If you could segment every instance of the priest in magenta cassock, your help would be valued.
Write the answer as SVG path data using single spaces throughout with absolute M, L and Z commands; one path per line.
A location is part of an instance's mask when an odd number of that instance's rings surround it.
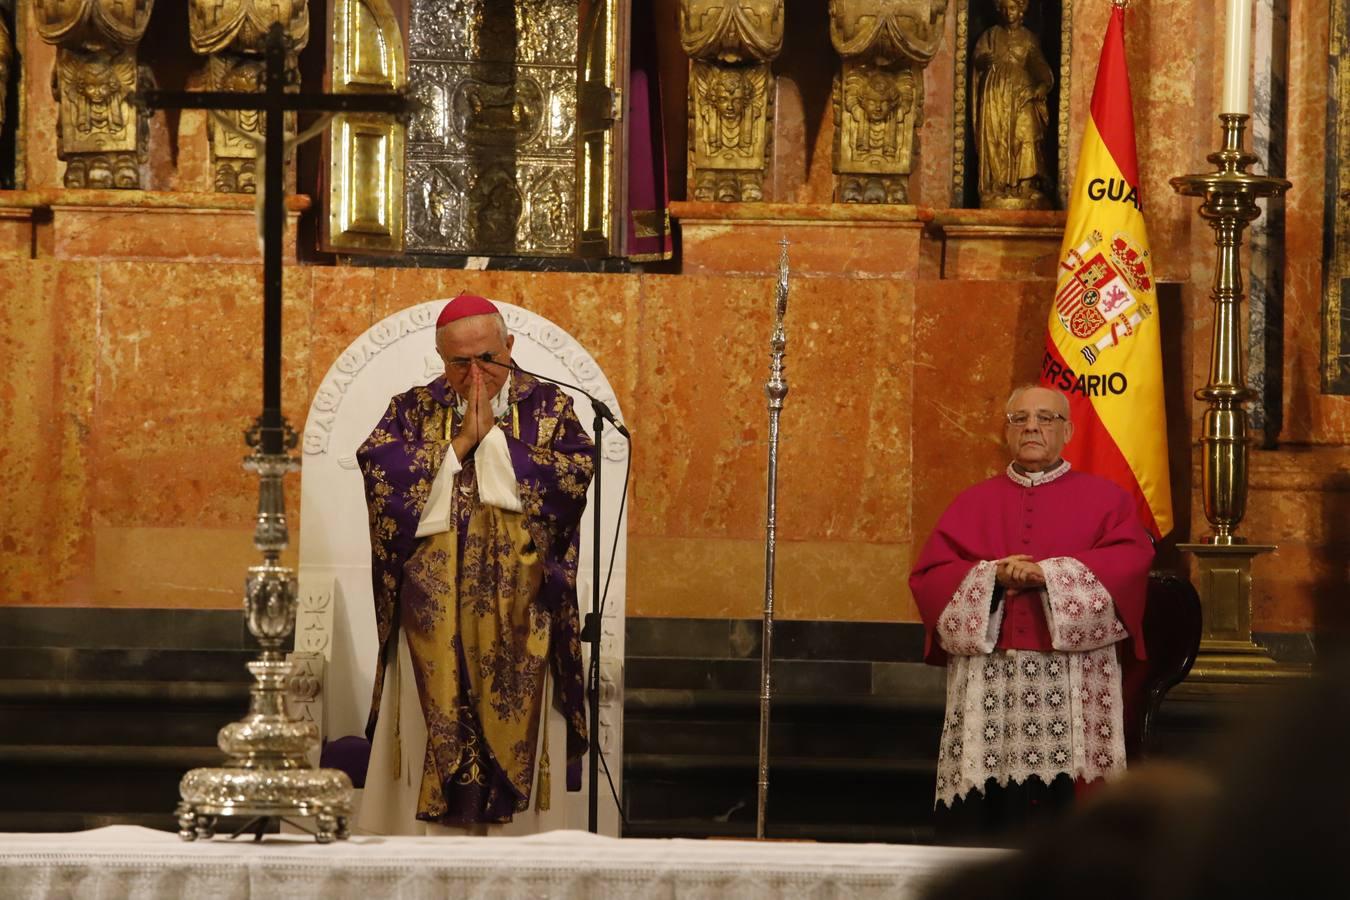
M 578 791 L 587 738 L 576 582 L 580 525 L 592 472 L 592 442 L 575 416 L 571 399 L 559 389 L 510 368 L 513 341 L 496 306 L 482 297 L 461 294 L 447 305 L 437 320 L 436 347 L 446 366 L 445 375 L 397 396 L 358 453 L 369 513 L 379 658 L 367 731 L 373 746 L 358 828 L 384 834 L 435 833 L 440 826 L 477 833 L 548 808 L 551 751 L 565 750 L 567 788 Z M 548 734 L 548 706 L 561 710 L 566 734 Z
M 1014 392 L 1006 407 L 1006 436 L 1013 459 L 1005 472 L 963 491 L 944 512 L 915 565 L 909 581 L 926 630 L 926 662 L 947 666 L 946 714 L 939 752 L 936 798 L 941 829 L 985 832 L 1070 803 L 1077 787 L 1122 773 L 1125 767 L 1120 652 L 1145 658 L 1141 629 L 1152 544 L 1129 496 L 1112 482 L 1073 470 L 1060 454 L 1073 432 L 1067 397 L 1044 387 L 1023 387 Z

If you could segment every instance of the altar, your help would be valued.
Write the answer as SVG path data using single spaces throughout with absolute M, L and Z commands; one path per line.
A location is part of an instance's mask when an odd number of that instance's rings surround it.
M 0 834 L 0 895 L 13 900 L 98 897 L 172 898 L 205 897 L 227 900 L 268 897 L 305 898 L 399 898 L 443 896 L 486 898 L 726 898 L 915 898 L 933 875 L 962 865 L 995 858 L 1005 851 L 907 845 L 633 839 L 615 839 L 574 831 L 555 831 L 523 838 L 355 837 L 337 846 L 318 846 L 305 836 L 271 836 L 263 842 L 216 840 L 187 845 L 171 834 L 133 826 L 112 826 L 73 834 Z

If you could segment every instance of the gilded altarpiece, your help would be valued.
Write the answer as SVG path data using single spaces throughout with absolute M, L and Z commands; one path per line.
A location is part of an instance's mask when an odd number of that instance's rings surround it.
M 288 43 L 287 69 L 291 79 L 298 82 L 296 55 L 306 46 L 309 34 L 309 18 L 306 0 L 189 0 L 189 32 L 193 52 L 207 57 L 207 80 L 210 91 L 257 92 L 262 87 L 264 40 L 268 30 L 274 23 L 283 26 Z M 265 137 L 261 110 L 232 110 L 211 115 L 209 134 L 214 190 L 226 193 L 254 193 L 256 189 L 258 149 Z M 294 131 L 294 115 L 287 115 L 287 132 Z
M 569 0 L 412 0 L 409 41 L 409 81 L 423 106 L 410 123 L 407 140 L 405 247 L 410 252 L 480 255 L 570 256 L 577 247 L 579 3 Z
M 403 250 L 405 227 L 405 125 L 391 114 L 345 113 L 334 116 L 324 154 L 328 202 L 322 228 L 323 249 L 334 252 L 394 253 Z M 332 0 L 333 32 L 328 90 L 335 93 L 392 92 L 406 88 L 407 64 L 402 31 L 395 12 L 388 0 Z
M 833 167 L 836 177 L 835 202 L 909 203 L 908 179 L 913 167 L 915 133 L 923 118 L 923 70 L 941 48 L 948 0 L 830 0 L 830 36 L 842 66 L 834 81 L 833 103 L 835 134 Z
M 979 144 L 977 138 L 979 70 L 972 65 L 980 39 L 997 26 L 1005 25 L 1006 0 L 954 0 L 955 36 L 952 205 L 964 208 L 981 207 Z M 1064 207 L 1069 187 L 1067 183 L 1073 0 L 1025 0 L 1020 5 L 1024 11 L 1023 25 L 1035 36 L 1042 55 L 1052 71 L 1055 83 L 1043 101 L 1045 118 L 1042 127 L 1043 154 L 1053 173 L 1053 183 L 1045 192 L 1059 209 Z
M 689 194 L 695 200 L 728 202 L 762 200 L 773 119 L 775 85 L 770 63 L 782 50 L 784 33 L 784 0 L 680 0 L 680 33 L 683 50 L 691 59 L 689 78 Z
M 137 48 L 149 22 L 154 0 L 35 0 L 36 28 L 41 39 L 58 48 L 52 77 L 52 92 L 58 104 L 58 157 L 67 163 L 63 182 L 67 188 L 140 188 L 144 182 L 149 122 L 129 103 L 129 96 L 140 88 L 152 86 L 149 70 L 138 63 Z
M 1329 55 L 1330 75 L 1327 122 L 1324 278 L 1322 388 L 1326 394 L 1350 395 L 1350 56 L 1350 0 L 1337 0 L 1332 6 Z

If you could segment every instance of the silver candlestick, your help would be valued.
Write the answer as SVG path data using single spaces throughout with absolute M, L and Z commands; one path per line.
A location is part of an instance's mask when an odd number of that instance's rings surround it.
M 316 724 L 291 717 L 285 703 L 292 665 L 281 649 L 294 630 L 297 601 L 296 578 L 291 569 L 278 563 L 288 541 L 283 482 L 285 473 L 299 469 L 299 460 L 287 452 L 266 454 L 259 446 L 258 427 L 248 435 L 255 452 L 244 460 L 245 469 L 258 473 L 260 483 L 255 545 L 263 554 L 263 564 L 249 568 L 244 599 L 247 626 L 263 648 L 258 659 L 247 664 L 257 683 L 252 687 L 249 713 L 240 721 L 224 726 L 218 734 L 218 747 L 229 756 L 224 767 L 193 769 L 182 777 L 178 809 L 179 835 L 185 841 L 213 838 L 219 816 L 252 817 L 257 826 L 256 835 L 260 839 L 269 821 L 282 818 L 315 818 L 315 837 L 320 844 L 347 838 L 353 788 L 347 775 L 339 770 L 313 768 L 307 756 L 321 739 Z M 286 450 L 295 447 L 295 432 L 286 426 Z
M 776 505 L 779 429 L 779 417 L 789 390 L 784 362 L 786 343 L 784 323 L 789 293 L 788 240 L 784 237 L 779 241 L 780 251 L 778 279 L 775 292 L 775 323 L 770 343 L 771 357 L 770 376 L 764 387 L 768 402 L 769 420 L 765 587 L 762 630 L 761 675 L 756 836 L 761 839 L 765 837 L 765 820 L 769 782 L 769 736 L 772 683 L 771 679 L 776 537 Z

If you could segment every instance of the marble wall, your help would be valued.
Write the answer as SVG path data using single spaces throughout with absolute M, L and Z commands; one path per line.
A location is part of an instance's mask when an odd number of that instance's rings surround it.
M 929 71 L 916 207 L 844 214 L 828 206 L 829 121 L 815 89 L 783 82 L 782 111 L 775 169 L 779 204 L 727 213 L 684 204 L 681 274 L 601 275 L 292 265 L 286 280 L 286 412 L 297 427 L 331 359 L 370 324 L 404 306 L 470 289 L 530 308 L 566 326 L 605 367 L 635 434 L 628 610 L 633 615 L 754 617 L 762 603 L 767 344 L 777 234 L 792 230 L 795 264 L 780 477 L 779 609 L 784 617 L 911 621 L 917 618 L 904 581 L 910 558 L 952 494 L 1003 464 L 997 413 L 1008 389 L 1035 376 L 1063 213 L 1028 213 L 1014 220 L 940 208 L 949 196 L 951 71 L 938 61 Z M 118 195 L 61 191 L 48 80 L 52 53 L 27 41 L 28 191 L 0 194 L 0 325 L 7 337 L 9 365 L 0 368 L 0 460 L 11 494 L 0 508 L 0 604 L 226 608 L 238 605 L 244 567 L 250 564 L 255 482 L 241 470 L 242 430 L 257 412 L 260 266 L 247 201 L 191 193 Z M 1326 16 L 1315 4 L 1294 3 L 1290 13 L 1288 177 L 1296 183 L 1286 205 L 1284 449 L 1254 453 L 1248 535 L 1282 547 L 1256 564 L 1255 628 L 1295 632 L 1315 625 L 1318 599 L 1344 587 L 1350 541 L 1350 399 L 1319 393 L 1322 196 L 1324 163 Z M 1190 446 L 1201 430 L 1193 390 L 1203 384 L 1209 353 L 1212 235 L 1166 179 L 1207 166 L 1203 157 L 1217 146 L 1216 98 L 1222 63 L 1213 43 L 1224 0 L 1158 2 L 1134 6 L 1127 31 L 1145 204 L 1160 281 L 1180 539 L 1204 532 Z M 1075 4 L 1071 158 L 1076 154 L 1109 4 Z M 154 188 L 199 190 L 207 166 L 202 126 L 186 112 L 154 166 Z M 814 56 L 787 69 L 799 82 L 826 64 Z

